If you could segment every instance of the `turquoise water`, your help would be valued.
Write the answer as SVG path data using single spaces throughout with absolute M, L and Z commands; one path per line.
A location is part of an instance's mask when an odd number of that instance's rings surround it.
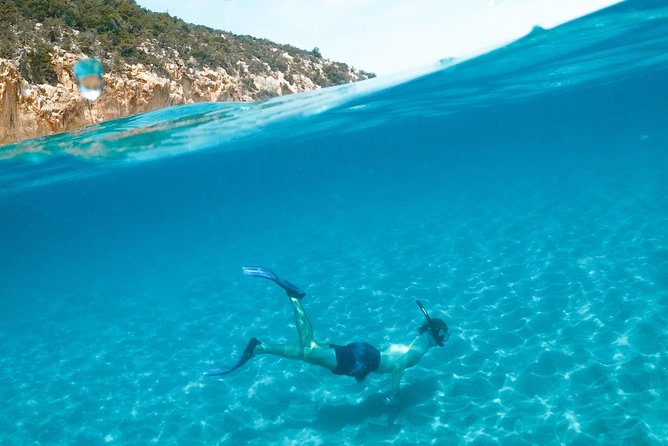
M 209 104 L 167 109 L 0 149 L 0 445 L 138 444 L 309 445 L 454 444 L 668 444 L 668 230 L 668 10 L 658 2 L 630 2 L 549 31 L 537 30 L 516 44 L 468 61 L 445 61 L 424 71 L 255 104 Z M 262 355 L 225 379 L 203 378 L 205 369 L 236 361 L 250 336 L 281 343 L 297 339 L 289 301 L 271 283 L 241 276 L 241 265 L 268 265 L 309 292 L 304 302 L 317 338 L 325 342 L 365 341 L 382 348 L 394 342 L 410 342 L 422 320 L 415 298 L 450 325 L 451 339 L 405 373 L 402 393 L 395 405 L 384 405 L 389 378 L 373 374 L 363 383 L 297 362 Z

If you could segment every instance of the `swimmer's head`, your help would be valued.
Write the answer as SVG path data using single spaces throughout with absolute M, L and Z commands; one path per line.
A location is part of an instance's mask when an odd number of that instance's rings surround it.
M 419 333 L 422 334 L 426 332 L 429 332 L 439 346 L 443 346 L 444 342 L 448 340 L 449 336 L 447 324 L 442 319 L 436 318 L 431 320 L 431 326 L 429 322 L 424 322 L 419 329 Z M 432 330 L 433 325 L 436 329 L 436 334 L 435 336 Z
M 416 301 L 426 320 L 426 322 L 422 324 L 419 330 L 420 334 L 427 332 L 432 336 L 437 345 L 444 346 L 444 342 L 449 339 L 448 327 L 444 320 L 438 318 L 432 319 L 428 314 L 423 305 L 418 301 Z

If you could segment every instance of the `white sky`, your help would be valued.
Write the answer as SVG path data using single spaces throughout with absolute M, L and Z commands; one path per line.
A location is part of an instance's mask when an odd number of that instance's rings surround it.
M 621 0 L 188 0 L 137 0 L 140 5 L 154 11 L 167 12 L 189 22 L 227 31 L 259 37 L 309 50 L 318 46 L 324 57 L 381 75 L 434 63 L 442 58 L 464 56 L 490 49 L 525 35 L 536 25 L 548 28 L 616 3 Z

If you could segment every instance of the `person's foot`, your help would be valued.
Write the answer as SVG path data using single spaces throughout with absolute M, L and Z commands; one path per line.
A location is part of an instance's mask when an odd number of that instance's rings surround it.
M 246 347 L 244 351 L 243 356 L 244 362 L 252 357 L 255 349 L 261 342 L 257 338 L 253 337 L 249 342 Z
M 205 376 L 219 376 L 226 375 L 232 372 L 242 366 L 253 356 L 255 348 L 262 343 L 257 338 L 253 337 L 249 342 L 244 350 L 243 354 L 237 364 L 231 367 L 226 367 L 211 369 L 204 373 Z
M 242 273 L 245 275 L 264 278 L 272 281 L 282 288 L 290 298 L 301 300 L 306 294 L 305 292 L 289 281 L 281 279 L 273 272 L 267 268 L 259 267 L 242 267 Z
M 281 280 L 280 286 L 284 289 L 286 293 L 290 298 L 294 298 L 300 300 L 305 297 L 306 293 L 293 284 L 286 280 Z

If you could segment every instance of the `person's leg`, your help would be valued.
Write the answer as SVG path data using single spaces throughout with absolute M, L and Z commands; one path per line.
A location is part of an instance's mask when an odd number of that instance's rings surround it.
M 277 356 L 289 359 L 294 359 L 296 360 L 303 359 L 303 352 L 300 346 L 295 344 L 272 344 L 261 342 L 255 349 L 255 354 L 268 354 Z
M 307 294 L 289 281 L 280 279 L 276 274 L 266 268 L 260 267 L 242 267 L 243 274 L 268 279 L 280 286 L 290 298 L 293 308 L 299 340 L 298 344 L 266 344 L 253 337 L 248 343 L 239 361 L 235 366 L 218 368 L 207 371 L 204 375 L 211 376 L 226 375 L 244 365 L 249 359 L 257 354 L 269 354 L 289 359 L 297 359 L 332 370 L 336 368 L 337 364 L 335 351 L 327 346 L 321 346 L 313 340 L 313 331 L 310 322 L 306 316 L 300 301 Z
M 327 346 L 323 346 L 317 343 L 314 339 L 312 326 L 306 315 L 299 299 L 294 298 L 290 298 L 293 308 L 296 326 L 299 340 L 299 344 L 268 344 L 263 342 L 259 344 L 255 350 L 255 354 L 269 354 L 291 359 L 303 360 L 307 362 L 327 368 L 331 370 L 336 367 L 336 359 L 335 352 Z
M 293 308 L 298 337 L 299 341 L 297 345 L 291 344 L 270 344 L 262 343 L 256 348 L 255 352 L 259 354 L 263 353 L 276 355 L 290 359 L 303 359 L 307 356 L 308 350 L 318 347 L 313 338 L 313 331 L 312 326 L 305 313 L 300 301 L 295 298 L 290 298 Z
M 312 325 L 306 315 L 300 300 L 294 298 L 290 298 L 293 308 L 296 326 L 298 334 L 300 346 L 303 352 L 304 352 L 317 346 L 315 342 L 314 342 Z

